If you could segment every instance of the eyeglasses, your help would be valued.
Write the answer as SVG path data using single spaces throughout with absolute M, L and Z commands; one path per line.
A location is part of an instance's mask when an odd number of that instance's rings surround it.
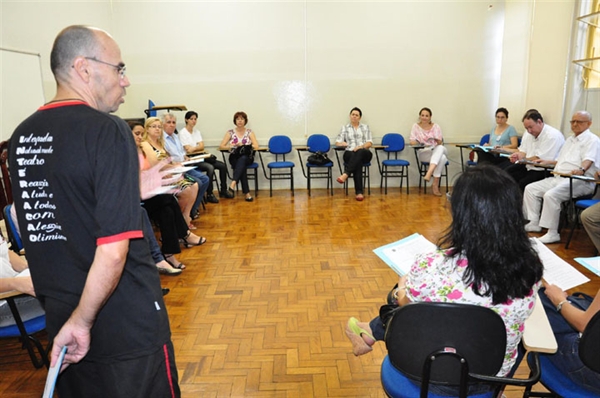
M 85 59 L 94 61 L 103 64 L 110 66 L 114 68 L 115 68 L 121 79 L 124 79 L 126 75 L 126 65 L 122 63 L 116 65 L 97 59 L 94 57 L 85 57 Z
M 589 121 L 573 120 L 572 121 L 571 119 L 570 124 L 580 124 L 589 123 Z

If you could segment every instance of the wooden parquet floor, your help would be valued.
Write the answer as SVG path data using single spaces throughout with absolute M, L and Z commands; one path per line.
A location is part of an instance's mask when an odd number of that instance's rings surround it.
M 355 358 L 343 330 L 350 315 L 367 320 L 378 314 L 378 310 L 397 277 L 371 250 L 418 231 L 434 242 L 449 222 L 449 207 L 445 199 L 423 194 L 414 187 L 409 195 L 392 188 L 387 196 L 375 188 L 363 203 L 337 189 L 331 198 L 325 190 L 314 190 L 311 198 L 305 190 L 297 190 L 294 198 L 289 191 L 276 191 L 271 199 L 265 190 L 251 203 L 244 202 L 239 194 L 235 200 L 223 200 L 217 205 L 209 204 L 196 225 L 209 242 L 201 247 L 184 249 L 180 259 L 188 266 L 181 276 L 162 276 L 162 283 L 172 291 L 165 299 L 169 312 L 183 397 L 384 397 L 379 378 L 380 365 L 386 353 L 384 343 L 378 343 L 372 353 Z M 14 341 L 2 341 L 0 365 L 0 396 L 7 398 L 40 397 L 46 372 L 34 369 Z M 567 252 L 560 243 L 549 246 L 571 263 L 573 257 L 594 255 L 594 248 L 582 229 Z M 594 295 L 600 285 L 599 278 L 576 265 L 593 280 L 578 289 Z M 522 396 L 521 389 L 506 391 L 508 397 Z M 8 357 L 4 348 L 12 348 Z

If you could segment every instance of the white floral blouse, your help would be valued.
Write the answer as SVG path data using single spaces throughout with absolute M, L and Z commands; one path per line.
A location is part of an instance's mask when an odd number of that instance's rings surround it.
M 503 365 L 497 376 L 504 376 L 508 374 L 515 362 L 517 355 L 517 347 L 521 339 L 524 328 L 524 323 L 533 311 L 536 294 L 541 282 L 537 283 L 525 298 L 510 300 L 505 303 L 493 305 L 491 297 L 484 297 L 476 295 L 469 285 L 464 285 L 463 276 L 467 266 L 467 259 L 460 256 L 452 258 L 446 256 L 447 250 L 438 250 L 434 252 L 417 256 L 416 260 L 407 276 L 406 288 L 407 298 L 413 302 L 423 301 L 440 302 L 452 302 L 478 305 L 489 308 L 499 314 L 505 323 L 507 335 L 507 346 Z

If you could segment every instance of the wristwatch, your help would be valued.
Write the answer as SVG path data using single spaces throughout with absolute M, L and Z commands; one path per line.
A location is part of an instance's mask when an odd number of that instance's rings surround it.
M 571 304 L 572 303 L 568 300 L 564 300 L 560 302 L 556 307 L 557 312 L 560 313 L 564 304 L 567 303 Z

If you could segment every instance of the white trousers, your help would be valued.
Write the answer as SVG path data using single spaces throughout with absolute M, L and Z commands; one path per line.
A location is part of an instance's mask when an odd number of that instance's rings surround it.
M 549 177 L 539 181 L 529 184 L 525 187 L 523 209 L 525 218 L 529 220 L 532 224 L 557 231 L 560 217 L 561 203 L 570 199 L 569 178 L 557 177 Z M 594 184 L 588 182 L 577 180 L 573 180 L 573 197 L 575 197 L 592 194 L 594 190 Z
M 418 151 L 419 162 L 425 162 L 436 165 L 433 174 L 434 177 L 440 177 L 445 166 L 447 162 L 447 149 L 442 145 L 438 145 L 433 148 L 423 148 Z

